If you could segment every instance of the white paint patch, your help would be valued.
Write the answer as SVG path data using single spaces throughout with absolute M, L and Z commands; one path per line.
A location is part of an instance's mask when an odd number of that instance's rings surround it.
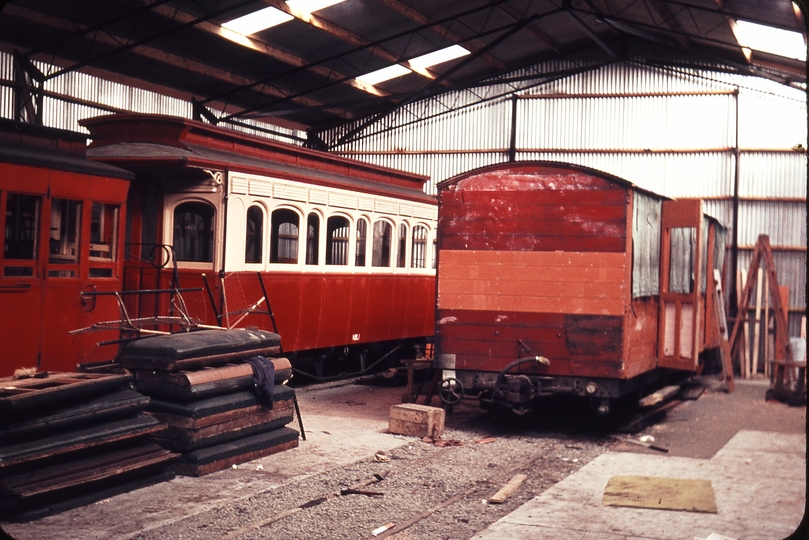
M 455 322 L 457 321 L 457 317 L 451 316 L 447 317 L 445 317 L 439 320 L 437 324 L 441 325 L 450 323 Z

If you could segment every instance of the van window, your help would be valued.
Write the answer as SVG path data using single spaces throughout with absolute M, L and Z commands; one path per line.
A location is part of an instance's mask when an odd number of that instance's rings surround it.
M 390 267 L 390 254 L 392 230 L 391 224 L 385 221 L 378 221 L 374 223 L 373 234 L 372 266 L 377 267 Z
M 308 217 L 307 231 L 306 264 L 309 265 L 318 265 L 319 231 L 319 216 L 315 213 L 310 213 Z
M 285 264 L 297 263 L 298 255 L 299 215 L 295 212 L 288 209 L 279 209 L 272 212 L 271 263 L 287 263 Z
M 213 262 L 213 236 L 214 210 L 212 206 L 201 202 L 188 202 L 178 205 L 174 213 L 174 230 L 173 247 L 177 261 L 198 262 Z
M 10 264 L 9 261 L 34 261 L 37 257 L 38 245 L 37 245 L 40 217 L 41 198 L 37 196 L 9 193 L 6 200 L 3 254 L 5 261 L 3 276 L 33 276 L 33 263 L 23 264 Z
M 428 231 L 426 227 L 420 225 L 414 226 L 412 237 L 412 245 L 411 268 L 426 268 L 427 242 L 427 235 Z
M 398 243 L 397 254 L 397 267 L 402 268 L 406 266 L 406 258 L 407 232 L 407 225 L 403 223 L 399 227 Z
M 359 267 L 364 267 L 366 264 L 366 250 L 367 228 L 367 222 L 364 218 L 360 218 L 357 222 L 356 241 L 356 260 L 355 265 Z
M 327 230 L 326 265 L 348 265 L 349 222 L 347 218 L 339 216 L 330 216 L 327 221 Z
M 81 228 L 81 201 L 54 198 L 52 201 L 50 221 L 49 252 L 49 264 L 64 265 L 77 265 L 79 258 L 79 236 Z M 64 269 L 48 269 L 48 277 L 76 277 L 76 268 L 66 268 Z
M 246 222 L 246 242 L 245 263 L 261 263 L 263 256 L 263 210 L 259 205 L 254 205 L 247 209 Z

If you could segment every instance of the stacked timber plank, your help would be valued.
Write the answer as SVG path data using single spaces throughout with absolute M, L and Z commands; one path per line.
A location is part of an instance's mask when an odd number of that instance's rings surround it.
M 131 388 L 132 375 L 128 374 L 101 374 L 42 372 L 28 378 L 0 378 L 0 512 L 3 518 L 27 521 L 86 504 L 117 494 L 172 478 L 175 474 L 166 469 L 177 455 L 150 440 L 148 436 L 166 427 L 158 420 L 144 412 L 150 399 Z
M 151 397 L 148 413 L 168 426 L 153 437 L 163 447 L 182 454 L 182 458 L 172 465 L 172 470 L 181 475 L 200 476 L 298 446 L 298 432 L 286 426 L 294 420 L 294 391 L 282 383 L 291 377 L 291 366 L 286 358 L 266 358 L 280 351 L 280 337 L 276 334 L 260 330 L 233 329 L 229 330 L 208 330 L 151 337 L 128 344 L 122 351 L 121 364 L 135 372 L 135 384 L 139 391 Z M 256 384 L 263 377 L 273 379 Z

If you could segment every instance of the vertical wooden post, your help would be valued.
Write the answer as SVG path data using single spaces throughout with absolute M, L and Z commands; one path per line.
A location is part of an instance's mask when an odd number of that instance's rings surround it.
M 769 335 L 770 337 L 770 295 L 772 292 L 770 288 L 769 280 L 765 279 L 763 301 L 764 301 L 761 333 L 763 342 L 762 346 L 763 352 L 762 360 L 764 363 L 765 374 L 770 374 L 771 363 L 769 362 L 770 358 Z
M 751 371 L 754 376 L 757 373 L 760 348 L 761 322 L 761 306 L 763 290 L 763 269 L 758 267 L 756 286 L 756 297 L 753 340 L 752 360 Z
M 748 329 L 749 325 L 746 321 L 748 314 L 747 309 L 742 307 L 743 295 L 743 291 L 746 284 L 746 273 L 744 269 L 739 269 L 736 283 L 736 297 L 738 302 L 737 309 L 737 317 L 744 317 L 742 336 L 742 344 L 739 349 L 738 359 L 739 357 L 740 376 L 744 379 L 750 378 L 749 337 Z

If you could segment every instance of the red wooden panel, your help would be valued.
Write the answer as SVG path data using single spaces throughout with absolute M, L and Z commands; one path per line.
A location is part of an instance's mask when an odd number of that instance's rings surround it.
M 354 274 L 294 273 L 262 273 L 284 352 L 289 352 L 434 335 L 435 280 L 430 276 L 408 276 L 385 274 Z M 245 307 L 261 298 L 260 287 L 255 273 L 244 273 L 239 275 L 241 283 L 236 287 L 233 276 L 226 277 L 226 288 L 231 294 L 231 310 L 236 309 L 237 296 L 233 291 L 239 290 L 243 299 L 238 307 Z M 240 323 L 238 327 L 253 326 L 272 331 L 271 321 L 267 315 L 251 314 Z M 202 287 L 200 271 L 183 270 L 180 277 L 181 287 Z M 208 324 L 216 324 L 215 314 L 210 309 L 204 317 Z M 219 298 L 219 279 L 213 279 L 210 284 L 214 287 L 214 298 Z M 163 287 L 167 287 L 170 273 L 163 276 Z M 150 273 L 146 272 L 143 282 L 152 280 Z M 127 284 L 136 284 L 139 280 L 127 278 Z
M 449 249 L 460 250 L 465 249 L 490 250 L 553 251 L 569 250 L 573 251 L 612 252 L 623 252 L 626 248 L 625 238 L 608 237 L 604 238 L 596 235 L 578 236 L 538 236 L 532 235 L 489 237 L 479 234 L 470 233 L 454 235 L 449 235 L 439 232 L 439 249 Z M 438 231 L 442 231 L 441 222 Z
M 473 190 L 480 191 L 487 190 L 496 191 L 519 190 L 572 190 L 605 189 L 620 190 L 625 188 L 612 181 L 592 175 L 582 171 L 575 171 L 543 166 L 528 165 L 520 167 L 499 167 L 495 170 L 485 170 L 462 179 L 454 184 L 456 189 L 462 191 Z
M 0 291 L 0 377 L 11 376 L 17 368 L 38 367 L 42 323 L 42 280 L 31 278 L 12 279 L 4 279 Z M 14 287 L 20 283 L 22 287 Z
M 456 369 L 498 372 L 517 358 L 534 354 L 546 355 L 551 361 L 551 366 L 541 369 L 542 374 L 561 375 L 623 377 L 622 342 L 623 338 L 622 317 L 606 316 L 489 312 L 470 312 L 459 310 L 440 310 L 437 327 L 438 353 L 456 355 Z M 532 352 L 519 348 L 518 341 L 522 341 Z
M 439 196 L 441 208 L 439 220 L 439 249 L 519 250 L 542 251 L 570 250 L 581 251 L 622 252 L 626 250 L 626 238 L 628 189 L 624 185 L 578 171 L 566 171 L 533 165 L 526 165 L 484 171 L 462 179 L 442 190 Z
M 531 191 L 527 190 L 507 191 L 441 190 L 439 197 L 441 207 L 485 207 L 492 204 L 503 204 L 511 206 L 527 205 L 566 206 L 613 206 L 624 207 L 627 202 L 627 190 L 596 189 L 582 190 L 557 190 L 547 189 Z
M 50 178 L 51 170 L 38 167 L 13 164 L 9 163 L 0 163 L 0 178 L 2 178 L 2 189 L 14 192 L 30 194 L 45 194 L 47 190 Z
M 563 268 L 538 265 L 506 266 L 493 266 L 498 272 L 494 279 L 519 281 L 533 277 L 528 274 L 536 274 L 534 281 L 552 281 L 556 283 L 580 283 L 584 281 L 595 283 L 623 283 L 625 276 L 625 268 L 571 267 Z M 445 281 L 454 280 L 492 279 L 484 265 L 472 266 L 474 260 L 471 256 L 467 264 L 445 263 L 444 255 L 451 252 L 447 250 L 442 253 L 442 259 L 439 270 L 442 287 Z M 469 252 L 460 252 L 477 255 L 486 252 Z
M 445 236 L 456 236 L 465 235 L 486 237 L 491 244 L 492 239 L 502 238 L 501 242 L 508 242 L 508 238 L 513 237 L 535 236 L 541 239 L 559 237 L 565 237 L 596 238 L 600 237 L 626 239 L 626 220 L 623 215 L 615 219 L 605 220 L 597 219 L 589 220 L 579 219 L 573 215 L 568 218 L 563 217 L 556 219 L 540 219 L 527 216 L 523 219 L 510 215 L 508 219 L 494 215 L 481 219 L 471 219 L 465 216 L 461 219 L 456 221 L 442 219 L 440 225 L 441 234 Z M 536 207 L 535 211 L 537 215 L 542 215 L 542 207 Z
M 657 366 L 658 314 L 659 310 L 657 297 L 632 300 L 631 309 L 627 310 L 624 333 L 626 344 L 626 370 L 629 377 L 648 371 Z

